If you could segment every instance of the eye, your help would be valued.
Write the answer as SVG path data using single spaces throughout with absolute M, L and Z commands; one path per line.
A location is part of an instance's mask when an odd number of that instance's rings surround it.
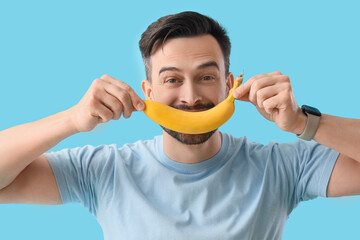
M 169 83 L 176 83 L 180 81 L 174 78 L 169 78 L 171 79 L 168 79 L 164 82 Z
M 216 78 L 212 76 L 205 76 L 201 79 L 207 81 L 213 80 Z

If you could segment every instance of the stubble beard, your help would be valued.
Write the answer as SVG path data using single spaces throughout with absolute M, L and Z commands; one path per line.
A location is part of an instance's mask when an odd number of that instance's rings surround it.
M 187 134 L 178 132 L 164 127 L 160 125 L 165 132 L 178 141 L 186 145 L 196 145 L 205 143 L 217 130 L 217 129 L 211 131 L 206 133 L 200 134 Z M 207 110 L 215 106 L 214 104 L 210 103 L 206 104 L 200 104 L 196 105 L 193 107 L 189 107 L 185 105 L 173 106 L 174 108 L 182 110 L 200 110 L 202 111 Z
M 201 144 L 207 141 L 217 130 L 217 129 L 214 130 L 210 132 L 202 134 L 186 134 L 174 131 L 169 129 L 162 126 L 161 126 L 165 132 L 166 132 L 175 139 L 180 142 L 186 145 L 196 145 Z

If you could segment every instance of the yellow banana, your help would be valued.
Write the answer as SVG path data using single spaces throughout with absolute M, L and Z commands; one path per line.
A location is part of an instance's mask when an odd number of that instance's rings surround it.
M 183 111 L 155 101 L 144 100 L 145 106 L 144 113 L 153 121 L 166 128 L 179 132 L 189 134 L 200 134 L 209 132 L 218 128 L 226 122 L 233 114 L 235 109 L 234 102 L 233 91 L 243 82 L 243 73 L 240 76 L 236 77 L 233 87 L 228 97 L 216 106 L 206 111 L 195 112 Z

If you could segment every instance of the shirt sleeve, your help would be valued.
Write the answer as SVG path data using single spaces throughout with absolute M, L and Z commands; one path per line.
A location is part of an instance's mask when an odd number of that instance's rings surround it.
M 79 203 L 89 210 L 92 214 L 96 215 L 97 204 L 99 191 L 99 186 L 103 185 L 105 181 L 110 181 L 109 177 L 113 176 L 108 172 L 112 168 L 113 160 L 114 147 L 104 145 L 96 147 L 88 145 L 80 148 L 68 148 L 57 152 L 45 153 L 45 155 L 54 173 L 63 203 Z
M 283 188 L 287 190 L 294 208 L 299 202 L 321 197 L 326 197 L 327 186 L 335 163 L 338 157 L 339 153 L 315 142 L 308 142 L 301 140 L 291 143 L 283 143 L 285 144 L 274 143 L 272 151 L 272 159 L 277 159 L 277 162 L 272 165 L 277 168 L 277 172 L 280 176 L 280 184 L 288 186 Z

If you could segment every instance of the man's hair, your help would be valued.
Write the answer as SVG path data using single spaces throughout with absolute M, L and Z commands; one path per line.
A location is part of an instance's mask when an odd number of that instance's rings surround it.
M 150 55 L 154 52 L 169 39 L 181 37 L 188 37 L 199 36 L 209 34 L 215 38 L 219 44 L 223 53 L 225 62 L 225 73 L 227 78 L 229 71 L 230 60 L 229 62 L 231 45 L 229 37 L 227 35 L 226 31 L 218 22 L 211 18 L 198 13 L 196 12 L 186 11 L 175 14 L 162 17 L 150 25 L 142 35 L 139 44 L 140 49 L 144 63 L 147 79 L 151 81 L 151 66 Z

